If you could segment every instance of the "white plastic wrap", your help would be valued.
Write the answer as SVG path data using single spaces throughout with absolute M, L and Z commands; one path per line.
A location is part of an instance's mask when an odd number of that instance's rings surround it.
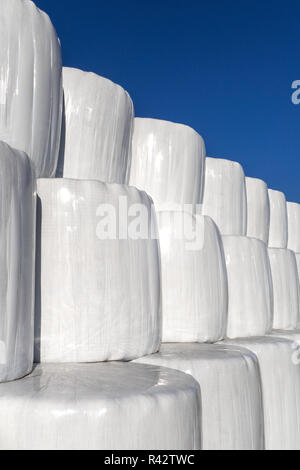
M 276 248 L 287 248 L 288 238 L 288 225 L 287 210 L 286 199 L 284 193 L 274 190 L 268 189 L 270 205 L 270 220 L 269 243 L 269 247 Z
M 300 366 L 293 359 L 294 355 L 300 356 L 293 346 L 293 342 L 283 338 L 267 337 L 261 337 L 259 338 L 248 338 L 225 342 L 240 347 L 244 347 L 255 353 L 258 359 L 261 374 L 264 410 L 265 438 L 266 450 L 300 450 Z
M 300 253 L 295 253 L 297 267 L 299 282 L 300 284 Z
M 36 361 L 47 362 L 90 362 L 110 360 L 130 360 L 158 350 L 160 342 L 161 313 L 160 308 L 160 266 L 157 239 L 133 239 L 124 234 L 124 239 L 119 238 L 119 232 L 109 232 L 113 228 L 115 217 L 107 228 L 110 239 L 101 238 L 100 225 L 106 225 L 112 210 L 116 218 L 116 226 L 132 222 L 120 204 L 128 203 L 128 210 L 132 209 L 132 204 L 142 204 L 150 227 L 151 200 L 145 193 L 131 187 L 94 181 L 58 179 L 39 179 L 38 184 L 38 195 L 40 199 L 41 233 L 39 237 L 41 245 L 37 254 L 40 265 L 37 270 L 37 279 L 42 281 L 36 287 Z M 107 208 L 110 212 L 105 216 Z
M 200 384 L 202 399 L 202 419 L 203 449 L 210 450 L 254 450 L 262 449 L 264 444 L 264 435 L 261 384 L 259 370 L 256 358 L 251 352 L 241 348 L 221 345 L 187 344 L 163 344 L 160 353 L 138 359 L 136 362 L 163 366 L 174 369 L 180 370 L 192 375 Z
M 0 139 L 20 150 L 26 152 L 34 164 L 36 176 L 51 177 L 55 175 L 58 156 L 61 128 L 62 103 L 61 56 L 60 44 L 55 31 L 49 17 L 35 6 L 33 2 L 26 0 L 1 0 L 0 15 Z
M 160 240 L 162 275 L 162 297 L 163 331 L 162 337 L 164 342 L 216 342 L 224 337 L 226 328 L 228 297 L 226 269 L 221 237 L 215 223 L 207 216 L 197 216 L 198 224 L 195 217 L 187 213 L 157 212 Z M 194 245 L 182 236 L 183 228 L 193 227 L 195 235 Z
M 122 363 L 104 363 L 102 364 L 46 364 L 36 366 L 31 375 L 19 381 L 1 385 L 0 390 L 0 448 L 7 450 L 177 450 L 188 450 L 201 449 L 201 400 L 199 386 L 193 378 L 180 372 L 154 366 Z
M 222 235 L 246 235 L 247 229 L 247 206 L 245 176 L 242 166 L 236 162 L 223 159 L 211 158 L 206 157 L 205 185 L 203 202 L 202 213 L 209 216 L 215 221 L 219 228 Z
M 0 263 L 1 267 L 0 278 L 0 382 L 14 380 L 25 375 L 31 371 L 33 359 L 33 327 L 35 248 L 36 192 L 35 180 L 28 157 L 22 152 L 10 148 L 7 144 L 0 142 Z
M 265 182 L 262 180 L 254 178 L 246 177 L 247 205 L 247 236 L 259 239 L 268 244 L 270 221 L 270 205 L 268 192 L 268 188 Z
M 175 204 L 180 207 L 186 204 L 194 205 L 202 203 L 204 178 L 205 148 L 204 141 L 198 133 L 188 126 L 166 121 L 153 119 L 135 118 L 134 123 L 134 129 L 132 147 L 132 163 L 129 183 L 147 192 L 153 199 L 157 209 L 164 209 L 171 204 Z
M 300 294 L 299 279 L 295 254 L 289 249 L 269 248 L 269 256 L 272 274 L 274 297 L 274 311 L 273 328 L 289 330 L 297 328 L 300 324 Z
M 300 204 L 297 203 L 287 202 L 288 227 L 288 248 L 296 252 L 300 252 Z
M 131 158 L 131 144 L 134 113 L 133 104 L 131 98 L 123 88 L 109 80 L 92 73 L 88 73 L 74 68 L 63 68 L 63 83 L 65 104 L 64 119 L 58 169 L 57 175 L 67 178 L 100 180 L 106 182 L 128 184 Z
M 223 243 L 227 270 L 229 299 L 228 308 L 228 314 L 227 337 L 232 338 L 254 336 L 261 336 L 269 332 L 272 328 L 273 312 L 273 297 L 272 278 L 267 248 L 263 242 L 257 239 L 247 237 L 233 236 L 223 236 Z

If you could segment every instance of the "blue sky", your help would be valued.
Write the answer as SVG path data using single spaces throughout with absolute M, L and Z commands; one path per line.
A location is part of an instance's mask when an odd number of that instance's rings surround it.
M 241 162 L 247 175 L 264 179 L 270 187 L 284 191 L 288 200 L 300 202 L 300 103 L 297 107 L 291 103 L 291 85 L 294 80 L 300 80 L 300 2 L 295 0 L 206 0 L 116 1 L 88 0 L 35 0 L 36 4 L 50 15 L 62 43 L 64 65 L 95 72 L 120 84 L 129 92 L 134 102 L 137 116 L 158 118 L 189 124 L 205 138 L 208 156 L 233 159 Z

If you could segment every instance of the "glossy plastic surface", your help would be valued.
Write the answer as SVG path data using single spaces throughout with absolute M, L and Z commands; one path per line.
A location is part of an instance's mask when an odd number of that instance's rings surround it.
M 132 147 L 132 161 L 130 183 L 138 188 L 146 191 L 153 199 L 157 209 L 169 209 L 168 205 L 175 204 L 182 206 L 186 204 L 194 205 L 202 203 L 204 178 L 204 168 L 206 151 L 203 139 L 197 132 L 188 126 L 171 122 L 153 119 L 136 118 L 134 122 L 134 129 Z
M 41 281 L 36 287 L 36 360 L 43 362 L 89 362 L 111 360 L 130 360 L 158 350 L 161 336 L 160 267 L 158 244 L 157 240 L 149 238 L 136 240 L 128 237 L 121 240 L 118 232 L 110 234 L 110 230 L 122 220 L 129 224 L 132 220 L 120 205 L 120 196 L 130 211 L 133 204 L 142 204 L 146 214 L 146 219 L 150 227 L 151 208 L 151 200 L 146 194 L 134 188 L 115 184 L 111 185 L 99 182 L 61 179 L 39 179 L 38 184 L 40 227 L 37 276 Z M 107 220 L 112 215 L 111 223 L 108 227 L 108 237 L 101 239 L 100 227 L 106 226 Z
M 299 359 L 299 353 L 293 347 L 293 341 L 289 341 L 283 338 L 267 337 L 261 337 L 259 338 L 248 338 L 237 340 L 231 340 L 226 342 L 240 347 L 244 347 L 252 351 L 257 356 L 261 374 L 263 395 L 265 434 L 265 444 L 267 450 L 300 450 L 300 365 L 294 362 L 293 358 L 295 354 Z
M 0 385 L 0 448 L 8 450 L 93 450 L 97 449 L 110 450 L 145 450 L 149 449 L 184 450 L 199 449 L 201 444 L 201 404 L 199 387 L 193 378 L 180 372 L 154 366 L 120 363 L 106 363 L 102 364 L 46 364 L 37 366 L 31 375 L 19 381 Z
M 263 242 L 257 239 L 247 237 L 229 236 L 223 236 L 223 243 L 227 268 L 229 299 L 228 312 L 227 337 L 231 338 L 263 335 L 270 331 L 272 327 L 273 313 L 273 297 L 272 278 L 267 248 Z
M 203 450 L 229 450 L 262 449 L 264 445 L 264 437 L 262 399 L 260 376 L 257 361 L 254 355 L 248 351 L 237 347 L 220 345 L 188 344 L 162 344 L 160 353 L 136 360 L 137 362 L 163 366 L 183 371 L 193 376 L 200 384 L 202 399 Z
M 268 244 L 270 222 L 270 205 L 268 192 L 268 188 L 265 182 L 262 180 L 254 178 L 246 177 L 247 205 L 247 236 L 257 238 Z
M 287 248 L 288 238 L 288 225 L 287 210 L 286 199 L 284 193 L 274 190 L 268 189 L 270 204 L 270 220 L 269 243 L 269 247 L 278 248 Z
M 6 142 L 15 148 L 27 153 L 34 165 L 36 175 L 40 177 L 53 177 L 56 171 L 61 131 L 62 99 L 62 72 L 60 43 L 49 17 L 35 6 L 33 2 L 26 0 L 1 0 L 0 17 L 0 139 Z
M 246 235 L 247 229 L 247 206 L 245 177 L 243 169 L 239 163 L 227 160 L 214 158 L 206 158 L 205 186 L 204 193 L 202 213 L 211 217 L 218 226 L 222 235 Z
M 296 252 L 300 252 L 300 204 L 297 203 L 287 202 L 288 227 L 288 248 Z
M 197 216 L 198 224 L 198 232 L 196 232 L 196 218 L 189 214 L 166 212 L 157 212 L 160 240 L 162 275 L 163 342 L 216 342 L 224 337 L 226 329 L 228 298 L 226 268 L 221 237 L 215 224 L 209 217 Z M 194 249 L 190 241 L 181 236 L 185 224 L 194 228 L 196 242 Z M 179 214 L 183 218 L 178 218 Z
M 29 158 L 24 153 L 13 149 L 4 143 L 0 141 L 0 263 L 1 267 L 0 276 L 0 382 L 14 380 L 25 375 L 31 371 L 33 359 L 33 329 L 35 246 L 36 200 L 36 185 Z
M 63 67 L 64 109 L 62 136 L 57 176 L 67 178 L 99 180 L 105 182 L 127 184 L 129 176 L 131 157 L 131 144 L 134 113 L 133 104 L 131 98 L 123 88 L 109 80 L 92 73 L 85 72 L 77 69 Z
M 287 249 L 269 248 L 269 256 L 272 274 L 274 297 L 274 310 L 273 329 L 288 329 L 290 330 L 299 327 L 300 327 L 300 294 L 299 279 L 296 260 L 294 252 Z

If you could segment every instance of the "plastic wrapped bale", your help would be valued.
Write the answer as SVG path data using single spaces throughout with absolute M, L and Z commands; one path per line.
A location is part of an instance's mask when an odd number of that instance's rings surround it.
M 226 329 L 228 298 L 226 268 L 221 237 L 215 224 L 208 216 L 193 216 L 189 213 L 164 211 L 157 213 L 160 240 L 162 277 L 162 297 L 163 331 L 162 337 L 164 342 L 216 342 L 224 337 Z
M 64 108 L 62 137 L 57 175 L 66 178 L 101 180 L 102 182 L 128 184 L 131 158 L 131 143 L 134 112 L 132 100 L 126 91 L 120 86 L 109 80 L 92 73 L 85 72 L 74 68 L 63 68 Z
M 269 256 L 272 274 L 274 297 L 274 310 L 273 329 L 280 329 L 291 330 L 300 327 L 300 292 L 298 272 L 295 254 L 290 249 L 269 248 Z
M 222 235 L 246 235 L 247 229 L 247 206 L 245 177 L 243 169 L 239 163 L 227 160 L 214 158 L 206 158 L 205 185 L 202 212 L 202 214 L 210 216 L 214 220 L 218 226 Z
M 300 284 L 300 253 L 295 253 L 295 255 L 297 267 L 299 282 Z
M 0 256 L 1 264 L 0 287 L 0 382 L 15 380 L 31 372 L 33 360 L 34 304 L 35 237 L 36 209 L 36 188 L 35 179 L 29 159 L 25 153 L 10 148 L 7 144 L 0 142 L 0 221 L 1 225 L 0 234 Z
M 268 189 L 270 204 L 270 220 L 269 243 L 269 247 L 276 248 L 287 248 L 288 238 L 288 227 L 287 208 L 285 195 L 279 191 Z
M 129 183 L 145 191 L 153 198 L 157 210 L 170 209 L 175 205 L 177 209 L 183 209 L 184 204 L 192 206 L 192 210 L 196 210 L 196 205 L 202 203 L 203 191 L 205 154 L 206 154 L 204 141 L 198 133 L 188 126 L 171 122 L 153 119 L 136 118 L 134 122 L 134 129 L 132 147 L 132 163 Z
M 270 205 L 268 192 L 268 188 L 265 182 L 259 179 L 246 177 L 247 205 L 247 236 L 259 239 L 268 244 L 270 221 Z
M 229 297 L 228 312 L 227 337 L 232 338 L 254 336 L 261 336 L 267 333 L 272 329 L 273 313 L 273 297 L 272 278 L 267 248 L 263 242 L 257 239 L 247 237 L 231 236 L 223 236 L 223 244 L 227 269 Z
M 225 344 L 229 343 L 239 347 L 244 347 L 250 350 L 257 356 L 261 373 L 264 411 L 265 437 L 265 445 L 267 450 L 300 450 L 300 376 L 299 351 L 295 350 L 293 341 L 269 336 L 271 337 L 249 338 L 234 340 L 228 340 Z M 297 354 L 298 361 L 293 360 Z
M 148 233 L 156 230 L 154 213 L 151 199 L 143 192 L 131 187 L 94 181 L 58 179 L 39 179 L 38 183 L 39 211 L 37 283 L 36 288 L 36 362 L 93 362 L 109 360 L 130 360 L 158 350 L 161 336 L 160 265 L 157 235 Z M 143 227 L 139 236 L 134 229 L 141 219 Z M 139 210 L 143 211 L 140 216 L 129 217 Z
M 210 450 L 258 450 L 264 448 L 264 436 L 262 398 L 260 375 L 257 360 L 254 354 L 242 348 L 216 344 L 212 345 L 196 344 L 162 344 L 161 352 L 137 360 L 136 362 L 163 366 L 174 369 L 180 370 L 192 375 L 200 384 L 202 399 L 202 423 L 203 449 Z
M 40 177 L 53 177 L 56 171 L 61 130 L 62 102 L 62 73 L 60 44 L 55 31 L 49 17 L 35 6 L 33 2 L 26 0 L 1 0 L 0 21 L 0 139 L 20 150 L 26 152 L 34 164 L 36 175 Z
M 154 366 L 123 363 L 100 363 L 96 364 L 45 364 L 36 366 L 32 374 L 25 379 L 0 386 L 0 448 L 8 450 L 141 450 L 196 450 L 201 448 L 201 399 L 199 386 L 193 378 L 181 372 Z
M 300 204 L 297 203 L 287 202 L 288 225 L 288 248 L 296 252 L 300 252 Z

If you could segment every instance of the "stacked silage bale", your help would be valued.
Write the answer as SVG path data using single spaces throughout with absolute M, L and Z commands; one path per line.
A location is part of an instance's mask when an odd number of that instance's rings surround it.
M 33 320 L 33 279 L 35 228 L 35 184 L 28 158 L 4 144 L 0 144 L 1 184 L 1 233 L 2 257 L 6 267 L 0 280 L 2 309 L 0 320 L 1 348 L 0 381 L 12 380 L 31 372 L 33 355 L 33 336 L 35 332 L 35 358 L 39 363 L 25 379 L 0 385 L 0 448 L 13 449 L 197 449 L 201 446 L 201 406 L 199 386 L 195 380 L 183 373 L 154 366 L 132 364 L 124 362 L 158 350 L 161 336 L 160 264 L 157 237 L 131 238 L 119 235 L 120 219 L 129 226 L 131 217 L 121 204 L 126 200 L 129 209 L 140 205 L 146 210 L 146 223 L 151 217 L 151 200 L 146 193 L 127 186 L 130 163 L 131 130 L 133 119 L 133 107 L 130 97 L 122 88 L 103 78 L 72 69 L 64 70 L 64 94 L 65 98 L 61 141 L 60 130 L 62 109 L 61 62 L 59 41 L 48 17 L 27 0 L 2 0 L 0 13 L 1 33 L 1 76 L 8 77 L 1 91 L 0 136 L 19 149 L 27 151 L 39 178 L 37 182 L 38 204 L 35 310 L 35 326 Z M 60 146 L 59 171 L 56 165 Z M 53 179 L 56 173 L 64 178 Z M 121 361 L 107 364 L 103 361 Z
M 1 304 L 0 321 L 0 382 L 15 380 L 31 372 L 33 363 L 34 312 L 35 229 L 36 225 L 36 175 L 48 177 L 55 175 L 59 148 L 61 121 L 62 98 L 60 45 L 48 16 L 35 7 L 33 3 L 26 0 L 2 0 L 0 11 L 0 165 L 1 190 L 0 231 L 1 256 L 0 299 Z
M 300 232 L 300 205 L 297 203 L 285 202 L 285 196 L 280 193 L 285 211 L 281 210 L 285 215 L 282 222 L 285 235 L 280 248 L 269 248 L 272 268 L 273 279 L 273 283 L 276 288 L 276 292 L 274 291 L 274 307 L 275 313 L 273 326 L 274 330 L 273 335 L 284 337 L 295 341 L 293 347 L 297 350 L 297 344 L 300 339 L 300 305 L 299 268 L 299 257 L 300 244 L 299 240 Z M 278 209 L 278 205 L 273 208 L 274 212 Z M 277 194 L 278 192 L 272 191 L 271 194 Z
M 234 344 L 251 350 L 258 358 L 261 374 L 263 398 L 265 436 L 265 445 L 267 449 L 298 449 L 300 444 L 300 416 L 299 412 L 300 380 L 300 369 L 293 364 L 293 343 L 284 338 L 265 336 L 271 333 L 275 320 L 285 326 L 288 318 L 294 318 L 298 308 L 297 281 L 293 253 L 288 251 L 285 244 L 287 240 L 286 233 L 285 200 L 282 194 L 268 191 L 267 186 L 261 180 L 246 178 L 246 184 L 248 221 L 247 228 L 248 237 L 223 235 L 223 241 L 228 275 L 229 293 L 228 323 L 226 344 Z M 291 292 L 284 292 L 288 281 L 291 285 Z M 281 248 L 267 248 L 266 242 L 273 244 Z M 280 308 L 279 301 L 286 304 L 286 311 Z M 272 258 L 275 252 L 276 262 Z
M 261 386 L 257 360 L 253 354 L 243 348 L 212 344 L 224 338 L 227 321 L 228 291 L 225 261 L 221 236 L 216 224 L 209 216 L 199 215 L 203 192 L 203 176 L 195 171 L 204 167 L 205 148 L 203 140 L 192 128 L 178 124 L 150 119 L 135 119 L 132 150 L 131 183 L 140 188 L 146 188 L 152 197 L 157 208 L 162 270 L 162 304 L 163 322 L 162 337 L 163 343 L 159 352 L 142 358 L 136 362 L 167 366 L 191 374 L 200 383 L 202 398 L 203 449 L 259 449 L 263 447 L 264 437 L 263 431 Z M 244 191 L 242 180 L 237 183 Z

